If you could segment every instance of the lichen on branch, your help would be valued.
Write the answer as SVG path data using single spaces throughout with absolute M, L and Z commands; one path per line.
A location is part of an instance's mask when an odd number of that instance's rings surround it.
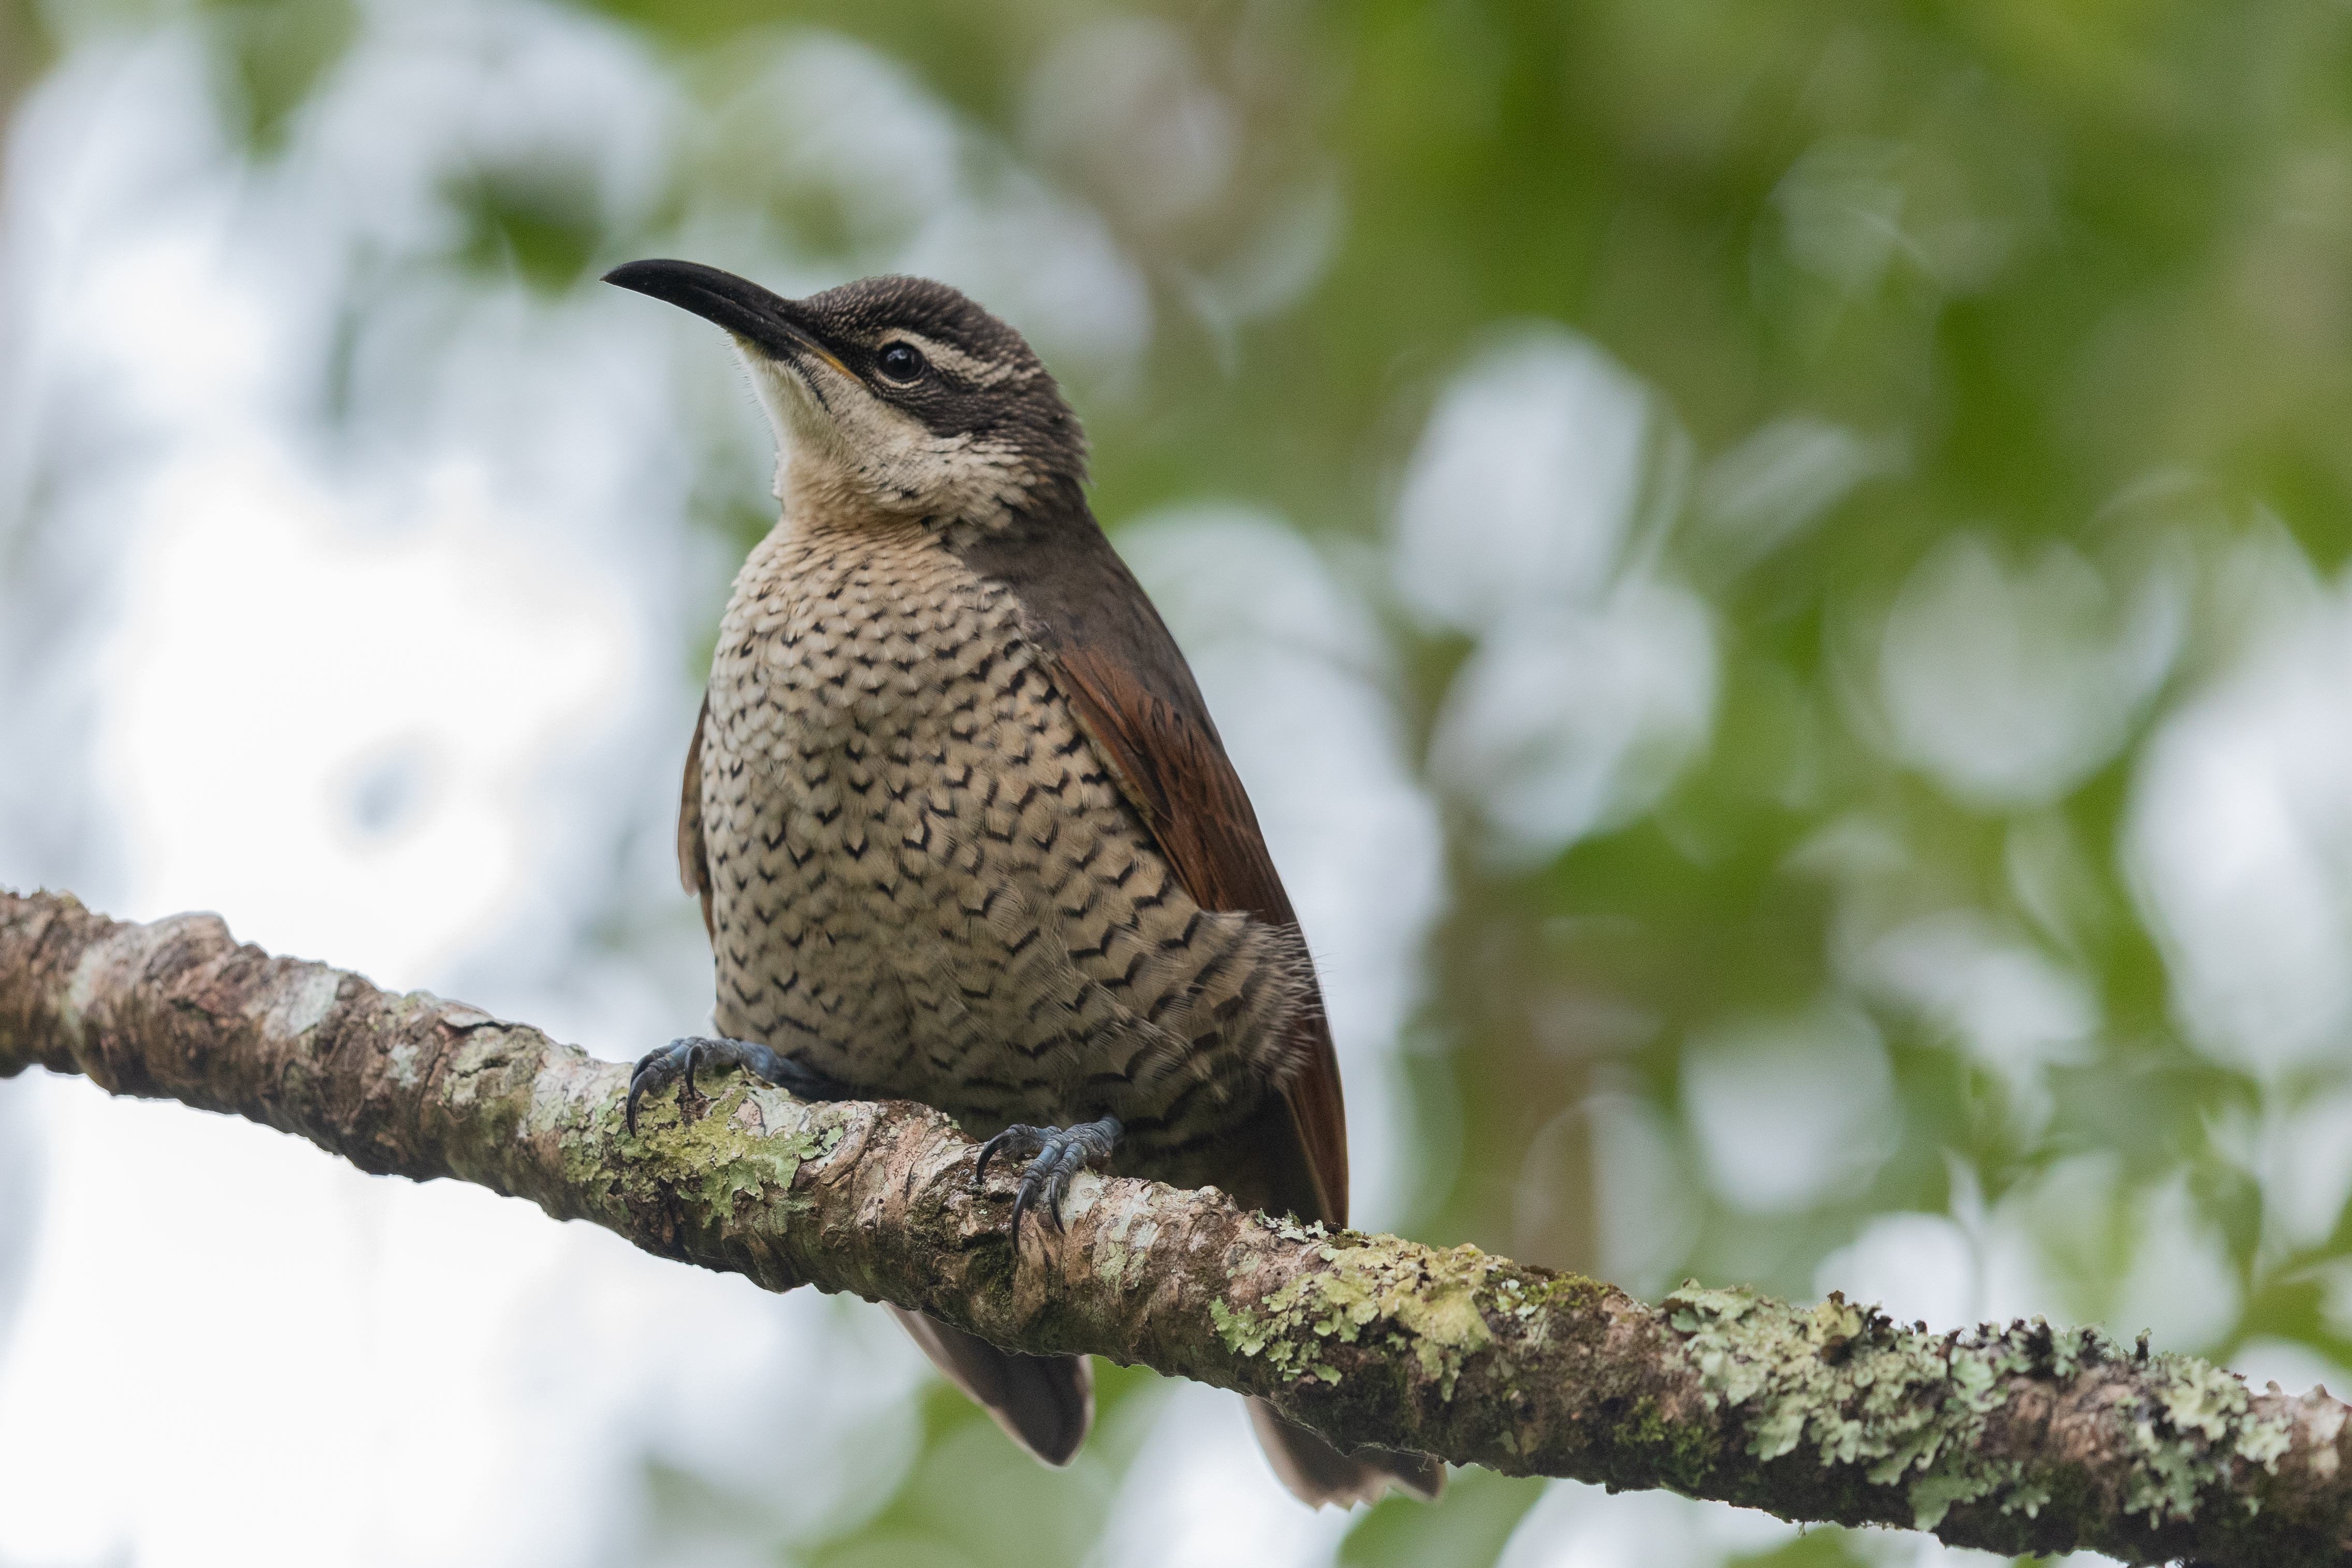
M 1933 1335 L 1836 1297 L 1811 1309 L 1689 1284 L 1654 1308 L 1606 1285 L 1498 1257 L 1243 1213 L 1217 1192 L 1086 1174 L 1071 1189 L 1064 1230 L 1005 1231 L 1013 1176 L 974 1186 L 972 1142 L 939 1111 L 904 1102 L 810 1103 L 737 1077 L 715 1082 L 716 1099 L 647 1107 L 632 1134 L 620 1113 L 627 1070 L 477 1009 L 420 993 L 387 994 L 355 974 L 237 945 L 215 916 L 115 923 L 61 894 L 0 894 L 0 1079 L 37 1067 L 86 1076 L 109 1092 L 169 1099 L 276 1126 L 382 1174 L 467 1180 L 607 1227 L 649 1251 L 785 1289 L 805 1284 L 922 1310 L 1017 1351 L 1090 1352 L 1265 1397 L 1344 1447 L 1379 1443 L 1505 1471 L 1675 1490 L 1804 1521 L 1928 1530 L 1948 1542 L 2014 1553 L 2095 1549 L 2126 1560 L 2294 1567 L 2346 1562 L 2352 1533 L 2346 1406 L 2323 1394 L 2258 1393 L 2206 1363 L 2041 1323 Z

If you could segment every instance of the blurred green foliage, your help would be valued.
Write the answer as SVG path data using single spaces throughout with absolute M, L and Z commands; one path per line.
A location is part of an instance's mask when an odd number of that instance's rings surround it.
M 2163 690 L 2183 692 L 2225 662 L 2247 614 L 2217 585 L 2231 553 L 2274 525 L 2326 574 L 2352 552 L 2352 9 L 2305 0 L 1797 4 L 1795 0 L 1371 0 L 1352 4 L 1189 2 L 1123 8 L 1165 21 L 1238 121 L 1243 150 L 1219 195 L 1174 221 L 1146 221 L 1079 162 L 1044 170 L 1099 206 L 1151 284 L 1158 324 L 1139 375 L 1081 391 L 1106 522 L 1200 497 L 1244 499 L 1290 518 L 1345 561 L 1384 550 L 1405 460 L 1442 389 L 1498 324 L 1536 318 L 1573 327 L 1654 389 L 1699 477 L 1665 560 L 1707 595 L 1721 666 L 1711 742 L 1655 808 L 1530 867 L 1484 855 L 1470 808 L 1448 805 L 1450 894 L 1411 1059 L 1428 1175 L 1411 1229 L 1575 1268 L 1603 1266 L 1591 1139 L 1560 1119 L 1599 1090 L 1647 1101 L 1673 1136 L 1701 1215 L 1679 1268 L 1803 1297 L 1821 1261 L 1881 1214 L 1996 1205 L 2063 1166 L 2068 1181 L 2027 1205 L 2063 1312 L 2105 1311 L 2154 1224 L 2218 1232 L 2243 1307 L 2207 1351 L 2268 1335 L 2352 1364 L 2352 1344 L 2326 1312 L 2327 1268 L 2352 1243 L 2342 1217 L 2322 1243 L 2279 1244 L 2244 1143 L 2216 1130 L 2259 1120 L 2283 1091 L 2193 1048 L 2176 1020 L 2170 965 L 2120 847 L 2159 700 L 2136 709 L 2113 752 L 2045 804 L 1987 805 L 1890 747 L 1865 688 L 1881 627 L 1938 540 L 1969 530 L 2019 573 L 2061 549 L 2124 582 L 2169 540 L 2193 563 L 2187 641 Z M 1684 1100 L 1691 1040 L 1730 1018 L 1797 1015 L 1827 992 L 1847 996 L 1884 1036 L 1892 1079 L 1890 1152 L 1854 1183 L 1792 1213 L 1752 1212 L 1706 1188 Z M 1102 1435 L 1076 1472 L 1052 1477 L 1020 1459 L 972 1410 L 939 1394 L 910 1475 L 866 1524 L 805 1560 L 824 1564 L 1085 1561 L 1154 1394 L 1149 1375 L 1104 1368 Z M 1071 0 L 785 5 L 738 0 L 612 0 L 599 7 L 716 94 L 744 42 L 782 27 L 825 26 L 879 49 L 1008 148 L 1032 136 L 1031 73 L 1055 41 L 1112 13 Z M 2032 1085 L 1988 1068 L 1937 1015 L 1856 991 L 1841 931 L 1943 909 L 1976 910 L 2084 982 L 2098 1019 L 2094 1037 Z M 1774 420 L 1834 425 L 1886 457 L 1777 547 L 1745 558 L 1706 543 L 1707 466 Z M 631 242 L 561 168 L 472 179 L 461 260 L 562 291 Z M 343 5 L 277 0 L 216 7 L 224 89 L 261 155 L 351 36 Z M 1438 1509 L 1384 1504 L 1347 1538 L 1348 1564 L 1491 1562 L 1539 1488 L 1465 1474 Z M 1199 282 L 1326 188 L 1338 191 L 1337 242 L 1308 289 L 1255 313 L 1206 306 Z M 1470 645 L 1392 609 L 1398 708 L 1425 746 Z M 877 244 L 782 175 L 761 198 L 801 250 L 869 270 Z M 677 1477 L 655 1489 L 661 1517 L 688 1531 L 719 1504 Z M 1815 1565 L 1864 1560 L 1827 1530 L 1757 1562 Z M 1886 847 L 1879 873 L 1838 870 L 1854 823 Z M 1532 1226 L 1517 1198 L 1530 1180 L 1557 1188 Z M 2172 1183 L 2188 1206 L 2158 1220 L 2143 1199 Z M 761 148 L 724 149 L 756 184 Z

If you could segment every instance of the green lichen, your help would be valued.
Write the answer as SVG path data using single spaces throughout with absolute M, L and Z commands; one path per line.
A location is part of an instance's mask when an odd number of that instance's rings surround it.
M 2153 1392 L 2129 1429 L 2132 1447 L 2142 1461 L 2125 1500 L 2126 1512 L 2146 1512 L 2157 1521 L 2192 1517 L 2200 1491 L 2230 1481 L 2236 1459 L 2242 1459 L 2273 1474 L 2292 1438 L 2292 1417 L 2284 1411 L 2255 1416 L 2242 1378 L 2197 1358 L 2164 1352 L 2149 1358 L 2142 1374 Z M 2250 1497 L 2249 1512 L 2260 1506 Z
M 1872 1484 L 1903 1487 L 1917 1529 L 1933 1530 L 1954 1505 L 1997 1498 L 2004 1511 L 2035 1515 L 2050 1498 L 2049 1487 L 2017 1460 L 1984 1458 L 1976 1450 L 1988 1415 L 2003 1402 L 2005 1376 L 2032 1370 L 2038 1358 L 2033 1346 L 2002 1336 L 1982 1342 L 1906 1331 L 1835 1294 L 1809 1311 L 1761 1298 L 1748 1290 L 1706 1290 L 1688 1284 L 1664 1303 L 1712 1405 L 1743 1412 L 1748 1452 L 1759 1459 L 1776 1459 L 1809 1441 L 1825 1466 L 1861 1465 Z M 2079 1342 L 2068 1353 L 2080 1360 Z
M 762 1200 L 790 1207 L 806 1206 L 790 1196 L 792 1184 L 802 1162 L 828 1153 L 842 1137 L 839 1126 L 808 1127 L 787 1095 L 740 1082 L 730 1087 L 703 1115 L 688 1123 L 673 1116 L 640 1116 L 636 1133 L 621 1136 L 622 1169 L 636 1181 L 663 1180 L 691 1203 L 688 1212 L 709 1212 L 723 1222 L 734 1222 L 740 1200 Z M 772 1133 L 765 1129 L 776 1121 L 791 1125 L 792 1131 Z
M 1148 1207 L 1130 1206 L 1117 1211 L 1097 1231 L 1092 1258 L 1097 1277 L 1114 1289 L 1136 1289 L 1148 1282 L 1150 1250 L 1159 1237 L 1159 1228 Z
M 1211 1303 L 1212 1322 L 1228 1349 L 1238 1355 L 1261 1358 L 1286 1375 L 1338 1383 L 1340 1373 L 1324 1358 L 1328 1343 L 1390 1342 L 1411 1352 L 1425 1375 L 1437 1382 L 1442 1397 L 1451 1398 L 1465 1360 L 1494 1341 L 1479 1302 L 1481 1290 L 1496 1261 L 1472 1246 L 1439 1252 L 1392 1238 L 1371 1238 L 1347 1232 L 1339 1240 L 1324 1240 L 1320 1226 L 1277 1226 L 1287 1240 L 1316 1241 L 1326 1269 L 1295 1276 L 1255 1308 Z
M 2166 1376 L 2157 1398 L 2174 1430 L 2182 1433 L 2200 1432 L 2210 1439 L 2221 1439 L 2228 1431 L 2233 1420 L 2246 1411 L 2249 1398 L 2241 1377 L 2193 1358 L 2166 1355 L 2158 1358 L 2151 1371 Z
M 1810 1443 L 1823 1466 L 1861 1465 L 1872 1484 L 1902 1487 L 1918 1530 L 1934 1530 L 1955 1505 L 1994 1500 L 2003 1512 L 2036 1517 L 2065 1478 L 1979 1452 L 1988 1420 L 2011 1397 L 2015 1376 L 2063 1381 L 2102 1366 L 2140 1359 L 2141 1409 L 2128 1428 L 2138 1464 L 2125 1506 L 2159 1520 L 2190 1517 L 2200 1494 L 2229 1480 L 2238 1458 L 2273 1467 L 2286 1446 L 2285 1416 L 2251 1419 L 2245 1387 L 2236 1376 L 2189 1357 L 2132 1355 L 2094 1329 L 2053 1330 L 2041 1321 L 1938 1336 L 1899 1329 L 1874 1309 L 1852 1306 L 1837 1294 L 1808 1311 L 1741 1290 L 1706 1290 L 1692 1283 L 1667 1297 L 1665 1307 L 1712 1406 L 1739 1412 L 1751 1456 L 1769 1461 Z
M 2272 1415 L 2247 1418 L 2242 1422 L 2236 1444 L 2236 1452 L 2240 1458 L 2263 1467 L 2267 1473 L 2276 1474 L 2278 1461 L 2290 1449 L 2294 1426 L 2291 1415 L 2283 1409 Z
M 1554 1324 L 1580 1319 L 1598 1305 L 1605 1288 L 1588 1279 L 1574 1275 L 1531 1276 L 1512 1272 L 1496 1278 L 1485 1305 L 1486 1310 L 1517 1324 L 1517 1342 L 1525 1350 L 1534 1350 L 1548 1343 Z
M 1230 1352 L 1253 1358 L 1260 1353 L 1277 1328 L 1269 1316 L 1246 1307 L 1234 1308 L 1222 1300 L 1213 1300 L 1209 1306 L 1213 1328 Z

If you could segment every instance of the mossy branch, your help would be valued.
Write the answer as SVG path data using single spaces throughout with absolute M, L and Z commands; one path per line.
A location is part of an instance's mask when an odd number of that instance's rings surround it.
M 940 1112 L 905 1102 L 813 1104 L 734 1078 L 693 1118 L 665 1096 L 629 1135 L 620 1117 L 625 1071 L 530 1029 L 425 994 L 387 994 L 355 974 L 237 945 L 215 916 L 119 924 L 59 894 L 0 895 L 0 1078 L 34 1067 L 85 1075 L 110 1092 L 176 1100 L 299 1135 L 374 1173 L 467 1180 L 607 1227 L 649 1251 L 787 1289 L 804 1284 L 914 1307 L 1024 1352 L 1087 1352 L 1263 1396 L 1340 1444 L 1407 1447 L 1502 1471 L 1681 1491 L 1804 1521 L 1928 1529 L 1948 1542 L 2013 1553 L 2094 1549 L 2141 1563 L 2189 1557 L 2249 1568 L 2343 1563 L 2352 1538 L 2347 1407 L 2325 1394 L 2251 1394 L 2238 1378 L 2201 1362 L 2040 1324 L 1936 1336 L 1834 1299 L 1808 1310 L 1749 1293 L 1684 1288 L 1656 1309 L 1607 1286 L 1461 1248 L 1286 1224 L 1237 1210 L 1221 1194 L 1087 1175 L 1072 1191 L 1064 1235 L 1025 1226 L 1017 1258 L 1005 1232 L 1010 1179 L 972 1190 L 972 1144 Z

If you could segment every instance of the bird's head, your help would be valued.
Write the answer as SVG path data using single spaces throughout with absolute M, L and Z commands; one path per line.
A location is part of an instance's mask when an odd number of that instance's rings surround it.
M 877 276 L 793 300 L 717 268 L 677 260 L 643 260 L 618 267 L 604 280 L 670 302 L 713 321 L 731 334 L 774 426 L 778 443 L 777 495 L 792 508 L 803 503 L 855 515 L 924 517 L 999 527 L 1017 512 L 1075 496 L 1085 477 L 1084 437 L 1052 377 L 1019 333 L 952 287 L 915 277 Z

